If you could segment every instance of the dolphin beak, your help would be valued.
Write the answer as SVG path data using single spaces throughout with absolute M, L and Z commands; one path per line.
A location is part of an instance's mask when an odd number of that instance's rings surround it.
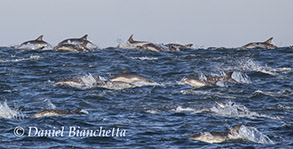
M 89 112 L 87 111 L 82 109 L 80 112 L 82 114 L 89 114 Z

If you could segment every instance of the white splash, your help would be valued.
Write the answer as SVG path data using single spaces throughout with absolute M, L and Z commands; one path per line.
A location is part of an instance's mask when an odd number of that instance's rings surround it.
M 235 80 L 236 82 L 241 83 L 247 83 L 247 84 L 251 83 L 251 81 L 249 77 L 247 75 L 240 72 L 233 72 L 231 78 Z
M 35 56 L 31 55 L 30 57 L 26 58 L 17 59 L 9 60 L 0 60 L 0 63 L 5 63 L 14 62 L 18 62 L 30 60 L 38 60 L 42 58 L 39 56 Z
M 260 72 L 271 75 L 277 75 L 281 73 L 285 73 L 284 74 L 292 72 L 292 69 L 290 68 L 285 67 L 283 68 L 272 68 L 265 65 L 266 66 L 263 66 L 256 61 L 255 61 L 251 59 L 243 59 L 238 62 L 238 63 L 240 67 L 241 70 L 251 71 L 255 71 Z
M 161 85 L 155 82 L 140 81 L 134 81 L 136 82 L 130 83 L 137 87 L 148 86 L 154 86 Z
M 210 110 L 212 110 L 210 111 L 218 115 L 223 116 L 240 116 L 238 117 L 246 116 L 250 117 L 251 113 L 245 106 L 241 105 L 237 105 L 237 104 L 230 101 L 226 103 L 225 103 L 220 104 L 222 105 L 221 107 L 218 103 L 215 107 L 214 105 Z
M 197 90 L 193 90 L 189 89 L 187 90 L 181 90 L 180 92 L 185 95 L 203 95 L 210 96 L 228 99 L 236 99 L 236 97 L 230 96 L 223 93 L 217 92 L 205 91 Z
M 188 108 L 183 108 L 180 106 L 179 106 L 173 111 L 178 112 L 186 112 L 199 113 L 207 111 L 211 110 L 208 108 L 190 108 L 186 107 Z
M 178 106 L 175 110 L 175 112 L 181 112 L 188 111 L 192 111 L 192 112 L 196 109 L 190 108 L 183 108 L 180 106 Z
M 96 79 L 89 73 L 90 74 L 81 77 L 81 79 L 84 85 L 83 89 L 89 89 L 95 87 L 96 87 Z
M 207 79 L 205 75 L 201 72 L 200 71 L 199 78 L 200 80 L 207 81 Z
M 152 114 L 158 114 L 159 112 L 155 110 L 148 110 L 145 112 Z
M 15 119 L 24 119 L 25 116 L 22 113 L 22 112 L 15 109 L 13 109 L 8 106 L 6 101 L 2 103 L 0 103 L 0 118 Z
M 183 108 L 180 106 L 179 106 L 173 111 L 177 112 L 181 112 L 188 111 L 195 113 L 208 112 L 219 116 L 232 117 L 246 117 L 251 118 L 260 117 L 272 119 L 281 120 L 282 118 L 277 116 L 277 117 L 260 114 L 256 112 L 251 112 L 248 108 L 243 105 L 238 105 L 235 103 L 230 101 L 225 103 L 220 103 L 216 102 L 216 105 L 215 105 L 211 107 L 193 108 Z
M 270 138 L 259 131 L 255 128 L 254 127 L 250 127 L 242 125 L 239 130 L 239 134 L 244 140 L 248 140 L 252 142 L 263 144 L 275 144 Z
M 156 60 L 159 58 L 152 57 L 148 57 L 144 56 L 142 57 L 128 57 L 126 58 L 132 59 L 145 60 Z
M 279 104 L 278 105 L 279 110 L 280 109 L 289 110 L 293 110 L 293 106 L 287 106 Z
M 46 103 L 46 107 L 49 107 L 47 108 L 45 109 L 56 109 L 56 106 L 52 103 L 50 99 L 45 99 L 44 102 Z
M 121 41 L 118 46 L 118 48 L 127 49 L 135 49 L 138 47 L 134 44 L 132 44 L 127 41 L 123 41 L 125 42 Z
M 283 119 L 279 117 L 267 116 L 269 115 L 260 114 L 256 112 L 251 112 L 248 108 L 243 105 L 239 105 L 233 102 L 229 101 L 230 102 L 219 104 L 217 104 L 217 105 L 210 108 L 210 111 L 216 114 L 216 115 L 223 116 L 227 116 L 232 117 L 230 116 L 241 117 L 250 117 L 248 118 L 260 117 L 279 120 Z
M 257 90 L 253 92 L 256 93 L 262 94 L 267 96 L 276 97 L 291 97 L 293 94 L 291 93 L 293 93 L 291 89 L 291 91 L 289 90 L 284 90 L 276 92 L 264 91 L 260 90 Z

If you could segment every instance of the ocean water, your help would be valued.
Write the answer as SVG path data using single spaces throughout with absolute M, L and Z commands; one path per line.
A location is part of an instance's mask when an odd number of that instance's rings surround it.
M 6 47 L 0 47 L 0 148 L 124 148 L 234 148 L 252 147 L 257 148 L 293 148 L 293 51 L 289 48 L 280 48 L 272 50 L 266 50 L 254 49 L 250 50 L 228 49 L 191 49 L 175 52 L 159 52 L 109 48 L 86 53 L 76 52 L 58 52 L 50 50 L 18 50 Z M 126 69 L 159 84 L 121 89 L 111 89 L 95 87 L 92 82 L 93 76 L 99 76 L 106 80 L 120 73 Z M 241 123 L 244 125 L 239 134 L 244 140 L 240 140 L 213 144 L 187 139 L 187 137 L 200 132 L 225 131 Z M 180 84 L 181 79 L 206 76 L 219 76 L 233 70 L 233 78 L 239 83 L 222 83 L 215 87 L 205 87 L 194 89 L 188 85 Z M 85 110 L 90 114 L 77 114 L 36 118 L 28 117 L 43 109 L 51 109 L 74 110 L 79 108 Z M 54 86 L 54 84 L 66 78 L 81 78 L 86 87 L 64 86 Z M 86 134 L 87 130 L 92 130 L 97 133 L 91 136 Z M 217 103 L 225 104 L 225 108 L 221 108 Z M 58 130 L 64 134 L 56 133 Z

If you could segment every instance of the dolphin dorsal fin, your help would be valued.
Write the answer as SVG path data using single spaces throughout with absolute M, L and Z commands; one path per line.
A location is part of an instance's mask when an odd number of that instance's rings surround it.
M 232 132 L 234 132 L 238 133 L 240 128 L 243 124 L 241 123 L 237 125 L 230 130 Z
M 39 41 L 43 41 L 43 35 L 41 35 L 35 40 Z
M 123 74 L 125 74 L 129 73 L 128 70 L 129 69 L 125 69 L 123 72 Z
M 83 40 L 87 40 L 88 34 L 85 35 L 79 39 Z
M 232 77 L 233 71 L 229 72 L 225 75 L 226 80 L 227 79 L 231 79 Z
M 133 35 L 132 33 L 128 40 L 128 42 L 133 42 L 134 40 L 133 39 Z
M 273 37 L 270 38 L 263 43 L 272 44 Z

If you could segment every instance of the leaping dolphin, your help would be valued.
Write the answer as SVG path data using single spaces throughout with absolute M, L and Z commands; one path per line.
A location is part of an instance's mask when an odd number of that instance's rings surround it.
M 206 77 L 203 79 L 191 78 L 182 80 L 180 83 L 181 84 L 187 84 L 194 87 L 195 88 L 199 88 L 205 86 L 216 86 L 219 81 L 232 83 L 236 83 L 238 81 L 235 81 L 232 77 L 233 72 L 230 72 L 228 73 L 224 76 L 218 77 L 220 76 L 210 76 Z
M 187 138 L 193 140 L 201 141 L 209 143 L 221 143 L 223 142 L 235 140 L 242 139 L 239 135 L 239 131 L 242 125 L 243 124 L 238 124 L 238 125 L 229 130 L 225 132 L 202 132 L 189 137 Z
M 52 46 L 48 43 L 43 40 L 43 35 L 42 35 L 37 38 L 37 39 L 24 42 L 18 46 L 14 47 L 18 49 L 23 49 L 32 50 L 39 49 L 43 50 L 52 49 Z
M 59 51 L 65 51 L 80 52 L 90 52 L 91 50 L 85 46 L 85 43 L 84 43 L 80 45 L 68 44 L 60 44 L 55 47 L 54 46 L 54 50 Z
M 274 49 L 278 47 L 272 44 L 273 37 L 269 38 L 267 41 L 263 42 L 255 42 L 247 44 L 243 46 L 242 47 L 242 48 L 247 49 L 259 48 L 264 49 Z
M 29 117 L 32 118 L 36 118 L 48 116 L 63 116 L 71 114 L 88 114 L 88 112 L 84 110 L 80 109 L 74 110 L 75 111 L 66 110 L 62 110 L 50 109 L 46 109 L 48 110 L 43 110 Z
M 78 49 L 73 51 L 88 51 L 86 50 L 89 49 L 97 49 L 98 47 L 98 46 L 94 44 L 86 38 L 89 36 L 87 34 L 85 35 L 80 38 L 72 38 L 66 39 L 59 43 L 56 47 L 58 47 L 60 48 L 54 48 L 57 49 L 61 49 L 60 47 L 64 47 L 62 49 Z M 67 51 L 71 51 L 73 50 L 64 50 Z M 71 48 L 68 48 L 69 47 Z M 81 49 L 82 48 L 84 49 Z
M 83 36 L 80 38 L 72 38 L 66 39 L 59 43 L 58 45 L 68 44 L 79 45 L 83 45 L 87 46 L 87 44 L 91 44 L 91 47 L 96 48 L 98 48 L 98 46 L 94 44 L 86 38 L 89 36 L 87 34 Z
M 133 38 L 133 34 L 129 37 L 128 41 L 130 44 L 136 48 L 145 50 L 158 51 L 156 52 L 160 51 L 164 51 L 168 50 L 168 47 L 167 47 L 163 45 L 155 44 L 150 42 L 144 41 L 135 41 Z
M 114 77 L 110 79 L 110 81 L 115 82 L 119 82 L 133 84 L 137 86 L 150 85 L 157 85 L 157 83 L 151 81 L 144 77 L 134 74 L 129 73 L 127 69 L 125 70 L 124 70 L 122 74 L 117 75 Z

